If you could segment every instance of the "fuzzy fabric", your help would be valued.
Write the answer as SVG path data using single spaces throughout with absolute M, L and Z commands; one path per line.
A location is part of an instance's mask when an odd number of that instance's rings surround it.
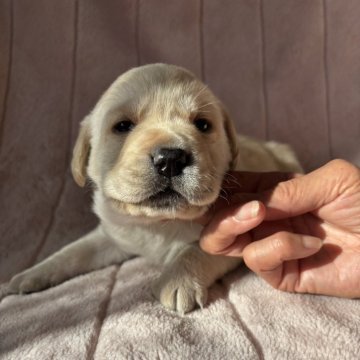
M 346 359 L 353 360 L 358 359 L 360 342 L 360 301 L 349 300 L 319 296 L 288 294 L 273 289 L 243 267 L 231 273 L 211 288 L 209 303 L 204 309 L 198 309 L 189 314 L 182 316 L 163 308 L 151 295 L 150 282 L 158 274 L 158 270 L 139 258 L 127 262 L 121 266 L 114 266 L 75 278 L 51 289 L 29 295 L 5 297 L 0 304 L 1 321 L 0 326 L 0 358 L 9 360 L 28 359 L 217 359 Z
M 159 272 L 141 259 L 134 259 L 119 267 L 111 267 L 76 278 L 46 291 L 25 296 L 6 296 L 6 283 L 11 276 L 34 264 L 93 228 L 96 221 L 90 210 L 90 190 L 76 188 L 69 171 L 71 149 L 77 134 L 79 122 L 90 110 L 102 93 L 119 74 L 134 66 L 154 62 L 174 63 L 186 67 L 203 79 L 226 104 L 239 132 L 259 138 L 287 142 L 294 147 L 305 169 L 310 170 L 335 157 L 341 157 L 360 165 L 360 0 L 154 0 L 0 0 L 0 284 L 0 359 L 206 359 L 358 359 L 360 352 L 360 301 L 317 296 L 285 294 L 274 290 L 257 277 L 240 268 L 212 287 L 208 307 L 183 316 L 166 311 L 151 297 L 149 283 Z

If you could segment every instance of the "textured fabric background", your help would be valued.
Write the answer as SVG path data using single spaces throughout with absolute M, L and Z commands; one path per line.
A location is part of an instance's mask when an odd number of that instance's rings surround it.
M 335 157 L 342 157 L 360 165 L 360 2 L 356 0 L 181 0 L 0 0 L 0 282 L 6 282 L 11 275 L 35 263 L 93 227 L 96 221 L 90 210 L 89 190 L 78 189 L 71 178 L 68 165 L 79 122 L 91 109 L 101 94 L 119 74 L 134 66 L 155 62 L 167 62 L 185 66 L 202 78 L 227 105 L 239 131 L 256 137 L 287 142 L 294 147 L 306 169 L 310 170 Z M 91 293 L 95 303 L 87 302 L 84 311 L 99 307 L 92 316 L 96 331 L 83 341 L 90 357 L 96 350 L 94 342 L 106 316 L 112 287 L 117 282 L 113 270 L 106 269 L 91 275 L 106 281 Z M 11 334 L 10 329 L 25 329 L 28 320 L 15 319 L 7 306 L 20 301 L 19 308 L 27 317 L 26 298 L 8 297 L 0 305 L 0 328 L 3 334 Z M 62 286 L 28 298 L 36 299 L 61 293 Z M 260 348 L 265 335 L 257 328 L 258 333 L 253 340 Z M 7 314 L 8 325 L 1 321 L 1 314 Z M 85 280 L 75 279 L 86 288 Z M 15 353 L 14 358 L 26 358 Z M 359 336 L 359 328 L 352 335 Z M 31 357 L 27 358 L 47 358 L 51 356 Z M 33 316 L 39 322 L 44 318 Z M 0 332 L 0 357 L 2 336 Z M 227 299 L 226 291 L 222 296 Z

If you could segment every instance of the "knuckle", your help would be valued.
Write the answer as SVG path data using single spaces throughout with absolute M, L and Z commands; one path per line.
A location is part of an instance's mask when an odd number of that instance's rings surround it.
M 334 159 L 329 164 L 329 169 L 330 173 L 337 181 L 334 186 L 335 190 L 339 193 L 342 193 L 349 189 L 355 186 L 358 188 L 360 185 L 360 168 L 354 165 L 349 162 L 342 159 Z
M 332 160 L 328 163 L 329 166 L 334 167 L 342 167 L 350 165 L 352 165 L 347 161 L 343 159 L 337 158 Z
M 278 195 L 280 199 L 285 199 L 290 202 L 295 198 L 296 200 L 301 194 L 298 193 L 301 191 L 301 187 L 298 186 L 296 181 L 295 180 L 291 180 L 284 182 L 279 183 L 276 189 Z M 291 212 L 290 210 L 292 209 L 289 209 L 290 213 Z
M 255 242 L 250 246 L 245 248 L 243 252 L 243 258 L 246 265 L 251 269 L 256 272 L 259 269 L 261 261 L 260 262 L 261 255 L 259 254 L 263 251 L 261 251 L 261 245 L 260 245 L 256 242 Z
M 347 175 L 352 175 L 354 174 L 359 175 L 360 170 L 359 169 L 359 168 L 347 161 L 342 159 L 335 159 L 331 161 L 330 161 L 328 165 L 329 167 L 333 168 L 341 173 L 343 173 Z
M 290 235 L 288 232 L 284 231 L 280 231 L 273 235 L 273 236 L 270 243 L 273 251 L 275 252 L 273 253 L 280 253 L 278 252 L 285 253 L 283 252 L 288 253 L 291 248 L 289 240 L 290 239 Z

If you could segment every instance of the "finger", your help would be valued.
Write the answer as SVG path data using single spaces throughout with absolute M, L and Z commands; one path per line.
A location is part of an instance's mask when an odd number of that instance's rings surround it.
M 349 173 L 352 168 L 347 162 L 340 160 L 334 160 L 322 167 L 306 175 L 294 178 L 290 180 L 278 183 L 273 189 L 257 194 L 235 194 L 230 200 L 230 202 L 238 201 L 242 202 L 256 199 L 264 203 L 267 209 L 266 214 L 266 220 L 273 220 L 286 218 L 304 214 L 310 212 L 317 214 L 319 210 L 334 200 L 345 191 L 349 184 Z
M 251 243 L 243 249 L 243 255 L 245 263 L 249 268 L 260 276 L 275 288 L 284 289 L 294 291 L 295 286 L 299 276 L 298 269 L 294 272 L 294 268 L 287 273 L 284 269 L 285 263 L 292 260 L 301 259 L 312 255 L 319 251 L 322 245 L 321 239 L 306 235 L 297 234 L 285 231 L 281 231 L 271 235 L 266 238 Z
M 267 208 L 267 220 L 282 219 L 280 218 L 291 217 L 311 212 L 317 213 L 317 211 L 337 198 L 344 190 L 348 184 L 348 165 L 345 161 L 339 160 L 335 160 L 316 170 L 304 176 L 295 178 L 285 182 L 280 183 L 271 190 L 261 194 L 258 199 L 264 202 Z
M 239 234 L 244 234 L 258 225 L 262 222 L 265 216 L 265 210 L 263 204 L 257 201 L 251 202 L 241 206 L 231 207 L 218 212 L 211 221 L 204 229 L 201 236 L 200 245 L 203 250 L 212 254 L 227 254 L 231 246 L 236 240 Z M 242 236 L 243 246 L 244 246 L 250 242 L 250 236 Z M 242 242 L 237 242 L 240 247 Z
M 234 257 L 242 257 L 243 255 L 243 249 L 253 241 L 252 233 L 249 231 L 242 234 L 236 236 L 233 241 L 228 247 L 217 253 L 215 254 L 220 255 L 222 255 Z

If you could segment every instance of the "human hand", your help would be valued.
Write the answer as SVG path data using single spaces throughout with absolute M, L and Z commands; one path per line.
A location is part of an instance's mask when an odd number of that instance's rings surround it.
M 203 250 L 215 254 L 234 256 L 242 256 L 247 266 L 274 287 L 284 291 L 330 295 L 353 298 L 360 297 L 360 169 L 343 160 L 334 160 L 315 171 L 303 176 L 296 176 L 291 180 L 279 182 L 290 176 L 286 174 L 263 174 L 241 173 L 233 174 L 242 186 L 236 190 L 249 193 L 233 195 L 232 202 L 236 201 L 253 200 L 240 207 L 235 205 L 226 206 L 220 201 L 217 205 L 217 211 L 211 218 L 203 219 L 207 224 L 204 229 L 200 244 Z M 272 181 L 278 183 L 273 189 L 264 191 L 268 182 L 270 186 Z M 235 218 L 236 212 L 240 212 L 240 220 Z M 252 189 L 249 183 L 255 184 Z

